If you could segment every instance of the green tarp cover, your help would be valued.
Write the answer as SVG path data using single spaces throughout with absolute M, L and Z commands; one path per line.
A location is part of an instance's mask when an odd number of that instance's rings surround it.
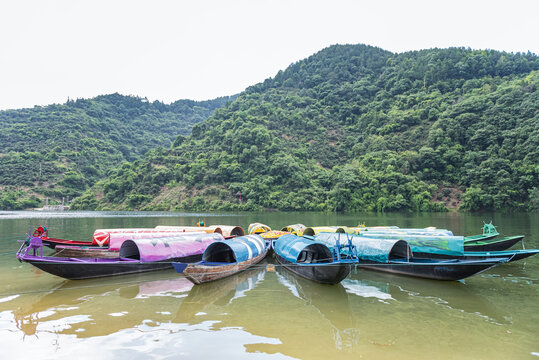
M 361 260 L 374 261 L 388 264 L 391 252 L 400 240 L 398 239 L 393 240 L 387 239 L 370 238 L 354 235 L 338 233 L 319 233 L 313 238 L 317 241 L 326 244 L 329 248 L 334 248 L 338 241 L 342 249 L 346 252 L 347 248 L 343 245 L 348 245 L 348 239 L 352 239 L 352 244 L 356 247 L 357 257 Z M 412 256 L 411 252 L 409 252 L 409 256 Z
M 405 240 L 409 245 L 413 253 L 418 252 L 432 254 L 436 254 L 458 256 L 462 256 L 464 251 L 464 236 L 440 236 L 418 235 L 388 234 L 374 234 L 364 233 L 358 236 L 364 238 L 375 238 L 393 240 Z

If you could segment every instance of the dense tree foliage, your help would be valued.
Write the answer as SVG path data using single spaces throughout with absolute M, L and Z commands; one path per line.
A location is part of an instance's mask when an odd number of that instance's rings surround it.
M 0 208 L 21 208 L 33 206 L 45 196 L 55 198 L 78 196 L 73 203 L 73 209 L 213 210 L 258 210 L 265 209 L 343 211 L 441 211 L 451 208 L 473 211 L 488 209 L 537 209 L 539 201 L 539 59 L 536 55 L 458 48 L 425 50 L 396 54 L 365 45 L 335 45 L 292 65 L 272 78 L 249 88 L 237 98 L 204 102 L 180 101 L 169 105 L 116 94 L 33 109 L 0 112 L 0 140 L 4 146 L 0 152 Z
M 0 209 L 16 209 L 40 206 L 44 198 L 49 197 L 52 203 L 77 196 L 124 162 L 139 159 L 149 150 L 161 146 L 169 146 L 179 134 L 189 135 L 193 125 L 209 117 L 215 110 L 234 98 L 220 98 L 215 100 L 199 102 L 188 100 L 181 100 L 168 105 L 156 101 L 152 103 L 137 97 L 112 94 L 89 99 L 69 100 L 66 104 L 0 112 Z
M 74 202 L 78 209 L 241 210 L 275 209 L 286 210 L 362 211 L 439 211 L 454 207 L 472 211 L 487 209 L 527 209 L 536 207 L 539 200 L 539 71 L 539 58 L 532 54 L 511 54 L 494 51 L 475 51 L 461 48 L 435 49 L 396 54 L 363 45 L 336 45 L 328 48 L 278 73 L 275 77 L 249 88 L 234 102 L 216 111 L 213 116 L 193 127 L 191 137 L 178 136 L 170 149 L 161 148 L 151 151 L 146 158 L 125 164 Z

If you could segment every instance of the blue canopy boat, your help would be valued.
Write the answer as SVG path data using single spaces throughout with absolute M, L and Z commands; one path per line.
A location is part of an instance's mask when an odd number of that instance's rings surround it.
M 320 233 L 314 238 L 330 247 L 337 245 L 341 242 L 352 242 L 355 254 L 347 254 L 355 258 L 358 267 L 379 271 L 439 280 L 459 280 L 489 269 L 497 265 L 508 261 L 508 257 L 471 259 L 455 258 L 450 259 L 422 258 L 414 257 L 410 244 L 403 240 L 379 238 L 373 238 L 354 235 L 331 233 Z M 436 248 L 443 252 L 457 251 L 457 256 L 462 256 L 463 250 L 459 252 L 448 243 L 444 246 L 436 247 L 434 243 L 429 242 L 424 246 L 433 253 Z
M 337 284 L 347 277 L 351 270 L 351 266 L 355 261 L 348 258 L 341 257 L 340 244 L 336 245 L 336 251 L 333 251 L 324 244 L 316 241 L 311 238 L 301 237 L 294 235 L 284 235 L 273 242 L 273 248 L 277 262 L 282 265 L 288 270 L 307 279 L 321 283 L 330 284 Z
M 525 237 L 522 235 L 517 235 L 515 236 L 505 237 L 500 239 L 492 238 L 493 239 L 481 240 L 464 240 L 464 251 L 500 251 L 508 249 L 520 241 Z
M 223 278 L 239 272 L 264 259 L 271 246 L 271 241 L 265 241 L 260 235 L 249 235 L 215 242 L 209 245 L 204 251 L 202 257 L 202 261 L 195 263 L 183 263 L 173 262 L 172 265 L 178 273 L 182 273 L 188 279 L 195 284 L 199 284 Z

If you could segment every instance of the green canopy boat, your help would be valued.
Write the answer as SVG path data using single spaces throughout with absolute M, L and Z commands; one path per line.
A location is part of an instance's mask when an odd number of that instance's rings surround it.
M 499 234 L 495 226 L 494 226 L 491 221 L 489 224 L 484 223 L 483 229 L 483 233 L 480 235 L 476 235 L 468 236 L 464 237 L 464 242 L 470 242 L 488 240 L 492 239 L 499 235 Z

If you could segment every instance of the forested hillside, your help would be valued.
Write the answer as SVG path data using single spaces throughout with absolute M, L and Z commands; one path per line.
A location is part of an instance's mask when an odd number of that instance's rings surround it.
M 161 146 L 169 146 L 179 134 L 189 134 L 193 125 L 209 117 L 215 109 L 234 99 L 226 97 L 210 101 L 197 102 L 189 100 L 181 100 L 168 105 L 158 102 L 152 102 L 136 97 L 111 94 L 89 99 L 70 100 L 65 104 L 0 112 L 0 205 L 0 209 L 17 209 L 40 206 L 48 196 L 53 204 L 80 195 L 84 190 L 106 176 L 110 170 L 119 166 L 124 162 L 140 159 L 149 150 Z
M 262 209 L 343 211 L 441 211 L 451 207 L 472 211 L 486 209 L 531 209 L 539 203 L 539 97 L 537 89 L 539 80 L 539 58 L 533 54 L 511 54 L 494 51 L 475 51 L 461 48 L 435 49 L 395 54 L 373 47 L 361 45 L 335 45 L 294 64 L 271 79 L 247 89 L 237 100 L 218 110 L 209 118 L 193 127 L 191 136 L 178 135 L 172 147 L 152 150 L 145 159 L 127 162 L 73 203 L 75 209 L 201 210 Z
M 173 148 L 153 150 L 145 159 L 125 164 L 110 177 L 76 200 L 75 207 L 82 209 L 147 209 L 176 210 L 255 209 L 354 211 L 358 210 L 391 211 L 404 210 L 433 211 L 459 207 L 464 210 L 499 209 L 529 209 L 537 205 L 539 197 L 539 98 L 537 88 L 539 80 L 539 58 L 532 54 L 511 54 L 494 51 L 475 51 L 459 48 L 427 50 L 396 54 L 362 44 L 330 47 L 278 73 L 275 77 L 248 89 L 234 102 L 216 112 L 212 117 L 194 126 L 190 137 L 178 136 Z

